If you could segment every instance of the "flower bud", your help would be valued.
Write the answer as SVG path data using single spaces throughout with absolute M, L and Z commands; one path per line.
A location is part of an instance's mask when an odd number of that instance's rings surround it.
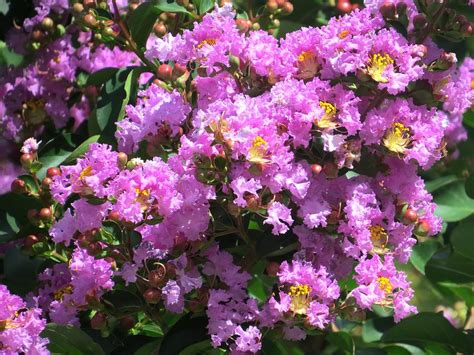
M 157 75 L 159 79 L 163 80 L 164 81 L 170 81 L 172 77 L 172 70 L 173 70 L 171 66 L 167 64 L 161 64 L 158 69 Z
M 402 220 L 403 223 L 406 224 L 410 224 L 415 223 L 418 219 L 418 217 L 416 211 L 410 208 L 407 208 L 403 215 Z
M 121 220 L 121 216 L 119 212 L 117 211 L 111 211 L 108 216 L 108 219 L 116 222 L 120 222 Z
M 406 14 L 407 6 L 405 2 L 399 2 L 396 6 L 396 11 L 399 17 L 401 17 L 405 15 Z
M 123 152 L 119 152 L 117 156 L 118 164 L 118 165 L 120 169 L 124 169 L 126 166 L 128 161 L 128 157 L 126 153 Z
M 278 5 L 276 1 L 274 0 L 269 0 L 266 2 L 266 6 L 269 11 L 272 12 L 276 11 L 278 9 Z
M 94 242 L 98 240 L 99 236 L 99 230 L 95 228 L 94 229 L 86 231 L 84 234 L 85 234 L 86 238 L 89 242 Z
M 99 254 L 102 250 L 102 247 L 100 243 L 96 242 L 92 242 L 88 244 L 86 248 L 87 249 L 87 253 L 91 256 L 95 256 Z M 87 235 L 86 238 L 87 240 Z
M 266 273 L 271 277 L 276 277 L 278 272 L 280 268 L 280 264 L 272 261 L 268 263 L 266 269 Z
M 32 31 L 31 38 L 35 41 L 39 42 L 40 41 L 44 38 L 45 35 L 44 32 L 38 29 Z
M 257 22 L 256 22 L 252 24 L 252 29 L 257 31 L 260 30 L 261 27 L 259 23 Z
M 97 312 L 92 318 L 90 322 L 91 328 L 97 330 L 104 329 L 107 323 L 107 316 L 105 313 L 101 312 Z
M 348 13 L 352 10 L 352 6 L 350 2 L 347 0 L 339 0 L 336 7 L 340 12 L 344 13 Z
M 52 213 L 51 208 L 41 208 L 38 215 L 40 219 L 44 222 L 46 222 L 51 221 L 52 217 Z
M 42 181 L 41 185 L 42 185 L 43 188 L 48 189 L 49 189 L 50 186 L 52 182 L 53 182 L 51 178 L 47 177 L 45 177 Z
M 129 315 L 120 319 L 119 324 L 120 328 L 127 331 L 134 327 L 136 323 L 136 321 L 134 317 L 130 315 Z
M 95 0 L 83 0 L 83 5 L 87 8 L 95 8 L 96 6 Z
M 12 182 L 11 187 L 11 191 L 18 194 L 22 194 L 27 192 L 28 190 L 26 184 L 23 180 L 19 179 L 16 179 Z
M 151 289 L 147 289 L 143 294 L 143 296 L 146 302 L 150 304 L 156 304 L 159 302 L 160 302 L 162 295 L 161 291 L 157 289 L 149 288 Z
M 46 30 L 51 30 L 54 26 L 54 22 L 50 17 L 46 17 L 42 20 L 41 24 L 42 28 Z
M 92 13 L 88 13 L 88 14 L 84 16 L 84 21 L 87 26 L 93 28 L 97 26 L 97 20 L 93 14 Z
M 393 2 L 389 1 L 386 1 L 379 9 L 380 12 L 385 19 L 395 19 L 396 15 L 396 7 Z
M 189 4 L 189 0 L 176 0 L 176 3 L 181 6 L 187 7 Z
M 52 167 L 47 169 L 47 177 L 52 178 L 56 176 L 62 175 L 61 174 L 61 172 L 59 168 L 55 167 Z
M 80 3 L 75 3 L 73 6 L 73 11 L 76 13 L 82 13 L 80 12 L 84 11 L 84 6 Z
M 311 170 L 314 175 L 318 175 L 320 174 L 322 170 L 322 166 L 318 164 L 312 164 L 311 166 Z
M 174 79 L 176 79 L 180 77 L 186 73 L 187 71 L 187 69 L 185 65 L 182 65 L 178 63 L 175 63 L 173 69 L 173 75 L 172 75 Z
M 466 23 L 462 26 L 461 31 L 461 33 L 466 36 L 472 36 L 474 32 L 474 31 L 473 27 L 471 23 Z
M 39 240 L 37 236 L 33 235 L 27 235 L 25 239 L 24 244 L 25 248 L 30 249 L 31 249 L 33 245 L 39 242 Z
M 424 28 L 427 24 L 427 20 L 425 15 L 423 14 L 417 14 L 413 19 L 413 24 L 415 29 L 419 30 Z
M 292 3 L 288 2 L 285 2 L 282 7 L 282 11 L 283 13 L 288 15 L 292 13 L 294 11 L 294 7 Z
M 247 32 L 250 28 L 251 24 L 248 20 L 240 18 L 236 19 L 236 25 L 239 30 L 243 33 Z
M 426 221 L 420 221 L 417 225 L 414 232 L 415 235 L 423 237 L 428 235 L 430 232 L 431 228 L 428 222 Z
M 32 154 L 26 153 L 24 154 L 22 154 L 20 158 L 20 162 L 23 168 L 27 170 L 30 168 L 34 160 L 34 156 Z
M 156 269 L 151 271 L 148 275 L 148 279 L 151 286 L 154 287 L 158 287 L 162 285 L 165 279 L 167 271 L 165 265 L 158 263 Z

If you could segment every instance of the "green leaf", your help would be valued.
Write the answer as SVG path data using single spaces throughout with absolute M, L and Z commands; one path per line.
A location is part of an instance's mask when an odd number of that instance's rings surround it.
M 29 257 L 21 252 L 19 248 L 13 247 L 6 251 L 3 262 L 5 279 L 1 281 L 8 287 L 11 292 L 21 295 L 24 295 L 29 292 L 32 291 L 36 284 L 38 271 L 39 272 L 42 260 Z
M 207 324 L 208 322 L 207 317 L 201 317 L 191 318 L 191 313 L 184 316 L 168 331 L 163 340 L 160 349 L 160 355 L 174 355 L 178 354 L 192 344 L 198 343 L 205 340 L 210 341 L 207 331 Z
M 101 85 L 113 77 L 119 69 L 115 68 L 108 67 L 97 71 L 89 75 L 86 82 L 86 86 L 92 85 L 96 85 L 97 86 Z
M 117 317 L 135 313 L 139 312 L 144 306 L 142 299 L 132 292 L 125 290 L 117 290 L 108 292 L 101 297 L 106 305 L 106 307 L 108 312 Z
M 337 332 L 335 333 L 330 333 L 326 338 L 327 341 L 338 348 L 339 350 L 338 354 L 339 353 L 347 355 L 354 354 L 355 352 L 355 346 L 352 338 L 351 335 L 345 332 Z
M 156 3 L 155 7 L 164 12 L 184 13 L 190 15 L 191 15 L 184 7 L 179 5 L 174 1 L 170 2 L 166 0 L 158 0 L 157 5 Z
M 158 350 L 162 340 L 160 339 L 159 339 L 146 344 L 133 353 L 135 354 L 133 355 L 145 355 L 156 354 Z
M 447 289 L 457 297 L 461 299 L 466 303 L 468 307 L 474 307 L 474 289 L 471 284 L 464 285 L 460 284 L 446 282 L 437 283 L 439 287 Z
M 465 188 L 467 196 L 471 198 L 474 198 L 474 176 L 471 175 L 465 182 Z
M 18 66 L 22 63 L 23 59 L 23 56 L 15 53 L 9 50 L 5 42 L 1 41 L 0 42 L 0 65 L 5 66 L 14 66 L 14 67 Z
M 131 35 L 134 40 L 139 48 L 145 47 L 148 38 L 157 19 L 161 12 L 158 6 L 156 6 L 151 2 L 144 2 L 133 11 L 130 16 L 128 22 L 128 26 L 130 30 Z
M 148 70 L 144 67 L 127 67 L 117 71 L 114 76 L 105 83 L 98 100 L 95 115 L 90 118 L 96 120 L 92 124 L 100 131 L 95 133 L 99 133 L 103 136 L 113 139 L 116 127 L 115 123 L 123 118 L 125 114 L 124 108 L 135 95 L 138 85 L 138 75 Z
M 64 163 L 70 163 L 72 162 L 83 155 L 88 151 L 90 144 L 94 143 L 98 141 L 100 137 L 100 135 L 95 135 L 91 137 L 90 137 L 78 146 L 64 161 Z
M 474 128 L 474 111 L 470 110 L 469 110 L 464 114 L 463 119 L 463 123 L 470 127 Z
M 430 181 L 427 181 L 425 185 L 428 192 L 432 193 L 443 187 L 460 180 L 457 176 L 453 175 L 449 175 L 447 176 L 443 176 Z
M 471 259 L 463 257 L 463 256 L 457 253 L 448 254 L 441 252 L 435 254 L 426 265 L 425 269 L 427 278 L 434 282 L 448 282 L 463 283 L 474 282 L 474 263 Z
M 424 350 L 417 347 L 405 344 L 392 344 L 390 345 L 383 348 L 383 349 L 387 354 L 388 355 L 426 355 L 425 351 Z
M 39 192 L 38 186 L 35 182 L 34 178 L 30 175 L 22 175 L 17 177 L 19 179 L 23 181 L 24 181 L 28 188 L 28 191 L 30 191 L 34 194 L 38 194 Z
M 370 319 L 364 322 L 362 330 L 362 338 L 364 342 L 368 343 L 372 342 L 379 341 L 384 333 L 384 332 L 394 326 L 394 322 L 392 317 L 386 317 L 384 318 L 376 318 Z
M 405 319 L 383 334 L 381 341 L 388 343 L 395 343 L 422 344 L 433 343 L 453 348 L 457 351 L 467 353 L 472 353 L 472 348 L 468 336 L 451 325 L 447 319 L 440 314 L 430 313 L 420 313 Z
M 447 186 L 435 196 L 435 201 L 438 206 L 436 213 L 438 216 L 442 217 L 445 222 L 457 222 L 469 216 L 474 213 L 474 199 L 471 199 L 467 196 L 464 185 L 465 184 L 461 181 L 456 182 Z
M 43 179 L 45 177 L 47 169 L 51 167 L 55 167 L 59 165 L 64 162 L 81 142 L 80 137 L 77 136 L 70 133 L 64 133 L 47 142 L 38 152 L 39 158 L 43 165 L 41 169 L 37 173 L 39 179 Z
M 413 248 L 413 250 L 411 255 L 410 260 L 413 266 L 420 272 L 424 275 L 425 273 L 425 266 L 426 264 L 436 252 L 439 248 L 439 244 L 435 241 L 427 241 L 416 244 Z
M 210 10 L 214 7 L 214 1 L 212 0 L 194 0 L 193 2 L 198 9 L 198 13 L 201 14 L 203 14 L 209 11 Z
M 74 355 L 82 355 L 91 354 L 100 355 L 105 354 L 102 348 L 98 344 L 93 341 L 91 337 L 78 328 L 71 326 L 67 326 L 50 323 L 46 327 L 41 334 L 42 337 L 47 337 L 49 340 L 48 348 L 52 353 Z
M 473 234 L 474 226 L 474 218 L 470 218 L 456 226 L 451 235 L 451 242 L 455 251 L 460 255 L 465 257 L 474 261 L 474 238 Z

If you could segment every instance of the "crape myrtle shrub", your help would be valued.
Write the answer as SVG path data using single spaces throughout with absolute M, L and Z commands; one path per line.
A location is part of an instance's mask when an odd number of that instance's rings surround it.
M 0 250 L 2 274 L 0 289 L 0 350 L 1 354 L 93 353 L 98 354 L 345 353 L 472 353 L 474 292 L 474 220 L 473 145 L 469 138 L 474 122 L 474 72 L 471 1 L 399 0 L 368 0 L 363 3 L 308 1 L 152 1 L 36 0 L 21 7 L 3 2 L 3 19 L 10 21 L 1 46 L 0 113 L 1 154 L 0 201 Z

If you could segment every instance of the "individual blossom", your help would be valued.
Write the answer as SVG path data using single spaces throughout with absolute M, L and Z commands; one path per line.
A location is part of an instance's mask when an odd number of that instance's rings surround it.
M 291 215 L 291 209 L 279 202 L 273 202 L 270 206 L 267 211 L 268 217 L 264 220 L 263 224 L 269 224 L 273 226 L 272 231 L 273 235 L 284 234 L 287 232 L 294 221 Z
M 2 300 L 0 304 L 0 353 L 8 355 L 12 355 L 20 353 L 31 354 L 50 354 L 46 347 L 49 342 L 48 339 L 41 338 L 40 334 L 44 329 L 47 321 L 41 318 L 41 309 L 34 307 L 29 307 L 20 297 L 10 293 L 5 285 L 0 285 L 0 296 Z
M 35 153 L 38 149 L 39 145 L 41 142 L 40 140 L 39 142 L 34 138 L 27 138 L 23 143 L 23 145 L 20 151 L 22 152 L 20 153 L 28 154 Z
M 354 278 L 358 282 L 358 287 L 354 289 L 351 293 L 360 307 L 364 309 L 371 309 L 374 304 L 380 305 L 384 307 L 389 307 L 394 309 L 394 318 L 396 322 L 412 313 L 417 313 L 417 308 L 409 304 L 414 292 L 410 287 L 410 283 L 406 279 L 406 274 L 396 270 L 393 261 L 392 255 L 386 255 L 383 260 L 379 256 L 375 255 L 368 259 L 362 260 L 359 265 L 355 268 L 356 274 Z
M 417 162 L 422 168 L 426 169 L 432 166 L 435 162 L 441 158 L 442 150 L 442 139 L 448 123 L 445 115 L 441 112 L 433 108 L 429 109 L 425 106 L 415 106 L 411 100 L 399 98 L 393 101 L 388 99 L 379 107 L 369 112 L 361 130 L 361 137 L 367 145 L 379 145 L 385 148 L 389 154 L 396 155 L 407 162 L 412 160 Z
M 138 144 L 143 140 L 153 141 L 155 139 L 160 139 L 164 140 L 168 136 L 175 136 L 179 131 L 180 126 L 183 124 L 190 110 L 189 105 L 185 103 L 180 93 L 176 90 L 170 93 L 157 85 L 152 84 L 145 90 L 139 92 L 139 99 L 135 106 L 128 105 L 126 108 L 126 117 L 117 123 L 117 128 L 116 136 L 118 140 L 120 149 L 128 153 L 138 149 Z

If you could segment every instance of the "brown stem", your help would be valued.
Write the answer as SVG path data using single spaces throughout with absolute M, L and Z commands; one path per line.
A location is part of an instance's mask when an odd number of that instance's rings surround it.
M 449 1 L 444 1 L 441 6 L 435 14 L 428 25 L 422 33 L 421 33 L 419 38 L 417 42 L 421 44 L 425 41 L 425 40 L 435 28 L 436 24 L 440 18 L 444 11 L 448 2 Z

